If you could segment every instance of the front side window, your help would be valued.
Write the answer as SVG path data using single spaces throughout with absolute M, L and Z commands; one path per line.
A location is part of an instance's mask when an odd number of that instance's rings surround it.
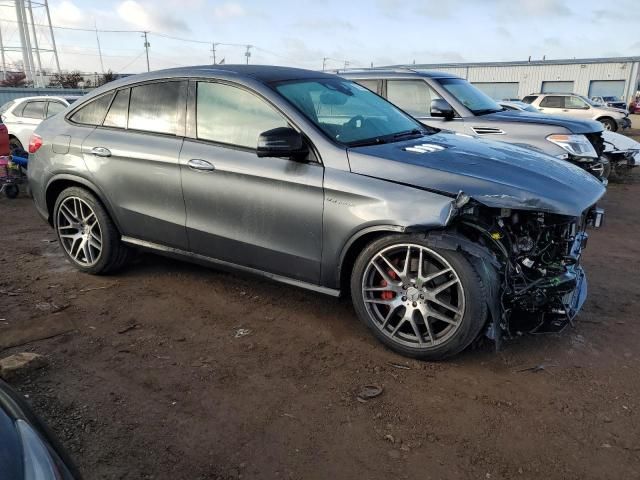
M 66 106 L 63 104 L 59 102 L 49 102 L 49 104 L 47 110 L 47 118 L 51 117 L 65 110 Z
M 174 135 L 178 133 L 179 106 L 182 83 L 175 81 L 170 82 L 152 83 L 131 88 L 128 124 L 129 129 Z
M 391 102 L 411 115 L 419 117 L 431 117 L 431 101 L 435 99 L 441 98 L 427 83 L 421 80 L 389 80 L 387 83 L 387 99 Z
M 32 102 L 27 102 L 22 112 L 21 116 L 26 118 L 37 119 L 43 119 L 44 117 L 45 109 L 47 102 L 43 101 L 34 101 Z
M 564 108 L 565 103 L 564 101 L 564 97 L 560 96 L 545 96 L 540 103 L 540 107 L 545 108 Z
M 480 115 L 502 111 L 502 107 L 486 94 L 465 80 L 460 78 L 441 78 L 437 80 L 439 84 L 472 112 L 476 115 Z
M 265 131 L 280 127 L 285 127 L 289 125 L 282 115 L 261 98 L 241 88 L 219 83 L 199 82 L 197 86 L 197 138 L 227 144 L 256 149 L 258 136 Z
M 569 97 L 565 97 L 565 108 L 572 109 L 584 109 L 589 108 L 589 105 L 584 100 L 579 97 L 575 96 L 567 96 Z
M 103 126 L 119 128 L 127 128 L 127 120 L 129 104 L 129 94 L 130 90 L 128 89 L 119 90 L 116 95 L 103 122 Z
M 81 106 L 70 118 L 72 122 L 84 125 L 96 126 L 101 124 L 112 97 L 112 92 L 103 95 Z
M 316 80 L 304 80 L 281 83 L 275 86 L 276 91 L 297 108 L 326 134 L 339 143 L 349 146 L 390 142 L 402 138 L 406 139 L 406 134 L 422 134 L 426 128 L 390 103 L 364 87 L 348 80 L 323 78 Z

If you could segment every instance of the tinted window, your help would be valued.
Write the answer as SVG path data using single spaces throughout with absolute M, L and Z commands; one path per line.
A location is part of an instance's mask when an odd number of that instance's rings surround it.
M 215 83 L 199 82 L 197 90 L 197 138 L 252 148 L 256 148 L 259 134 L 271 129 L 288 125 L 287 121 L 272 107 L 259 97 L 242 89 L 227 85 Z
M 476 115 L 479 115 L 488 113 L 501 111 L 503 109 L 494 100 L 476 87 L 472 85 L 466 80 L 458 78 L 442 78 L 438 80 L 439 84 L 458 100 L 461 103 Z
M 525 96 L 522 100 L 522 102 L 530 104 L 538 98 L 536 95 L 531 95 L 529 96 Z
M 546 96 L 540 103 L 540 107 L 547 108 L 564 108 L 564 97 L 558 96 Z
M 32 102 L 27 102 L 22 112 L 21 116 L 27 118 L 40 119 L 44 118 L 45 107 L 47 102 L 43 101 L 36 101 Z
M 430 116 L 431 101 L 441 97 L 431 89 L 424 81 L 418 80 L 389 80 L 387 83 L 387 96 L 388 100 L 404 110 L 408 113 L 414 116 Z
M 176 135 L 178 131 L 178 127 L 180 92 L 182 86 L 180 82 L 164 82 L 139 86 L 131 89 L 128 128 L 139 130 Z
M 97 125 L 101 124 L 109 104 L 112 97 L 112 92 L 110 92 L 80 107 L 70 118 L 70 120 L 76 123 L 87 125 Z
M 129 89 L 125 89 L 117 92 L 103 123 L 104 126 L 123 128 L 127 128 L 127 119 L 129 104 Z
M 48 108 L 47 111 L 47 118 L 48 118 L 57 114 L 65 110 L 67 106 L 59 102 L 49 102 Z

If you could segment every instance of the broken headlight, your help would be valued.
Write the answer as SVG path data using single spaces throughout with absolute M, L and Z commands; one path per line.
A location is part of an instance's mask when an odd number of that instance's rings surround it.
M 568 153 L 577 157 L 590 158 L 597 158 L 598 154 L 593 146 L 589 141 L 585 135 L 577 134 L 553 134 L 546 137 L 547 140 L 555 144 L 568 152 Z

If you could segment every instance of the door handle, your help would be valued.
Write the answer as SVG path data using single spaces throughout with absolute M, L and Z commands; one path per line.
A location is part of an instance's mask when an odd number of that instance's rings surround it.
M 215 166 L 209 162 L 205 160 L 199 159 L 190 159 L 187 163 L 190 169 L 198 171 L 206 172 L 210 172 L 215 170 Z
M 112 152 L 108 149 L 104 147 L 95 147 L 91 149 L 91 154 L 92 154 L 99 157 L 110 157 Z
M 569 110 L 568 109 L 564 109 L 561 111 L 565 112 L 569 112 Z

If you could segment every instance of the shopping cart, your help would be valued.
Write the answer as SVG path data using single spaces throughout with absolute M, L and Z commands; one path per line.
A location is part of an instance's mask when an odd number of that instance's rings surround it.
M 26 170 L 28 162 L 28 157 L 15 156 L 0 156 L 0 193 L 3 192 L 7 198 L 14 199 L 19 195 L 21 184 L 27 184 L 27 179 Z

